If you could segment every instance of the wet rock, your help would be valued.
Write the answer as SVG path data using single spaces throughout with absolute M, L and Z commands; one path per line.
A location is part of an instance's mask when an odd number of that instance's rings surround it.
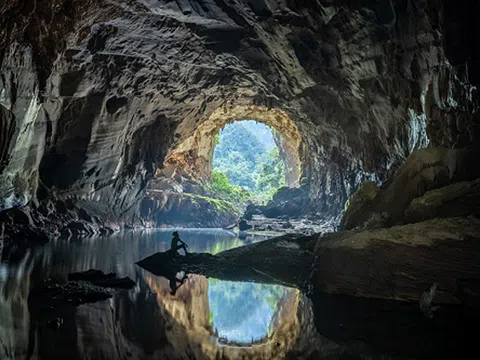
M 195 227 L 205 228 L 206 227 L 213 227 L 223 228 L 237 222 L 239 215 L 238 210 L 235 205 L 230 202 L 224 200 L 206 196 L 184 193 L 177 193 L 170 191 L 149 191 L 149 197 L 144 199 L 141 204 L 140 211 L 142 219 L 153 222 L 158 226 L 172 226 Z
M 242 231 L 242 232 L 247 230 L 252 229 L 252 226 L 248 224 L 246 220 L 241 220 L 238 225 L 239 226 L 239 230 Z
M 88 227 L 86 223 L 79 221 L 71 221 L 67 226 L 67 228 L 73 231 L 82 233 L 91 234 L 91 230 Z
M 84 282 L 70 281 L 66 283 L 60 283 L 49 280 L 44 283 L 44 285 L 34 289 L 30 292 L 28 300 L 31 307 L 50 309 L 65 306 L 78 306 L 87 303 L 92 303 L 108 299 L 113 296 L 113 291 L 103 287 L 94 285 L 88 282 Z
M 276 230 L 293 228 L 289 222 L 276 219 L 297 218 L 301 218 L 309 213 L 309 202 L 308 193 L 302 188 L 293 188 L 283 187 L 278 190 L 270 201 L 264 206 L 253 204 L 248 205 L 240 223 L 241 230 L 248 230 L 254 228 L 257 230 Z M 273 221 L 263 220 L 264 218 L 273 219 Z M 247 220 L 249 223 L 247 226 Z
M 279 189 L 274 195 L 271 201 L 268 202 L 266 206 L 262 208 L 262 212 L 265 216 L 270 218 L 287 217 L 298 217 L 308 212 L 307 210 L 309 201 L 308 194 L 303 188 L 289 188 L 285 187 Z
M 98 217 L 91 216 L 84 208 L 80 207 L 73 201 L 51 201 L 49 200 L 39 203 L 32 202 L 22 207 L 16 207 L 0 212 L 0 222 L 4 227 L 4 235 L 7 244 L 14 242 L 22 246 L 29 246 L 37 244 L 44 243 L 62 236 L 66 238 L 88 236 L 96 235 L 101 233 L 108 234 L 113 232 L 113 226 L 100 221 Z
M 117 278 L 116 273 L 111 273 L 105 274 L 103 271 L 91 269 L 83 272 L 74 273 L 68 274 L 68 281 L 85 281 L 101 287 L 118 288 L 130 289 L 136 285 L 136 283 L 128 277 L 121 278 Z
M 191 253 L 184 256 L 172 257 L 170 251 L 154 254 L 136 263 L 138 265 L 156 275 L 170 277 L 181 271 L 198 274 L 219 279 L 235 281 L 249 281 L 290 286 L 302 288 L 306 288 L 311 269 L 311 264 L 313 260 L 313 253 L 308 250 L 307 245 L 311 238 L 290 234 L 281 237 L 244 246 L 214 255 L 203 253 Z
M 321 233 L 334 231 L 339 221 L 338 219 L 332 218 L 313 217 L 309 218 L 303 217 L 291 219 L 267 218 L 263 216 L 254 215 L 250 221 L 242 220 L 239 224 L 240 233 L 245 232 L 251 232 L 260 233 L 265 232 L 271 235 L 275 234 L 279 236 L 282 234 L 296 234 L 311 235 L 315 233 Z
M 262 215 L 262 207 L 256 204 L 249 204 L 247 207 L 245 212 L 242 219 L 249 220 L 247 221 L 252 220 L 254 215 Z
M 68 282 L 59 282 L 51 279 L 45 280 L 43 284 L 33 289 L 30 293 L 28 299 L 30 306 L 42 309 L 52 309 L 65 306 L 77 306 L 87 303 L 92 303 L 108 299 L 114 295 L 113 288 L 126 289 L 130 289 L 136 285 L 134 281 L 127 277 L 118 279 L 115 273 L 105 274 L 101 271 L 93 269 L 83 272 L 68 274 Z

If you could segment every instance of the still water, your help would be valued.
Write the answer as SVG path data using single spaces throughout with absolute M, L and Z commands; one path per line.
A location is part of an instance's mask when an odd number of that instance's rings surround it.
M 326 294 L 312 289 L 308 297 L 295 289 L 274 285 L 225 281 L 189 274 L 186 282 L 172 295 L 168 279 L 154 275 L 136 266 L 136 262 L 154 253 L 167 250 L 170 245 L 172 229 L 120 233 L 111 237 L 75 240 L 60 239 L 22 254 L 4 253 L 0 268 L 0 360 L 23 359 L 61 360 L 172 359 L 312 359 L 440 359 L 467 358 L 460 355 L 477 342 L 475 333 L 467 329 L 478 325 L 477 317 L 470 311 L 462 313 L 452 312 L 450 318 L 447 309 L 442 309 L 437 320 L 426 320 L 416 304 Z M 137 283 L 132 290 L 116 290 L 113 298 L 95 303 L 44 312 L 29 307 L 27 299 L 32 288 L 47 278 L 66 280 L 69 273 L 93 269 L 116 273 L 120 277 L 128 276 Z M 179 229 L 180 235 L 190 246 L 190 251 L 215 253 L 265 239 L 241 240 L 233 233 L 223 230 Z
M 296 314 L 299 302 L 299 294 L 297 290 L 276 285 L 232 282 L 206 278 L 191 274 L 172 296 L 168 280 L 154 275 L 136 266 L 135 262 L 156 252 L 168 250 L 173 229 L 136 232 L 127 232 L 104 238 L 54 241 L 44 246 L 32 249 L 15 261 L 3 262 L 0 267 L 0 359 L 170 359 L 248 358 L 281 358 L 292 346 L 290 338 L 299 332 Z M 112 299 L 50 314 L 29 313 L 27 299 L 30 289 L 45 278 L 66 279 L 68 273 L 98 268 L 106 272 L 115 272 L 119 277 L 128 276 L 138 283 L 133 290 L 118 290 Z M 188 243 L 190 251 L 216 253 L 264 239 L 240 240 L 234 233 L 215 229 L 179 229 L 182 239 Z M 60 325 L 56 328 L 48 325 L 57 319 Z

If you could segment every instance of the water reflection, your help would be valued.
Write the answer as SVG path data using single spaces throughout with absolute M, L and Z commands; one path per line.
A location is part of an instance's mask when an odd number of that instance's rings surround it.
M 218 358 L 218 356 L 256 358 L 260 352 L 263 358 L 279 358 L 295 343 L 284 335 L 291 337 L 296 326 L 295 315 L 299 297 L 295 290 L 269 285 L 225 282 L 193 275 L 172 295 L 168 279 L 152 275 L 134 265 L 136 261 L 156 252 L 168 250 L 170 243 L 172 230 L 158 230 L 143 233 L 129 232 L 106 238 L 51 242 L 43 247 L 30 250 L 18 263 L 2 263 L 0 267 L 0 359 L 83 359 L 156 358 L 175 359 Z M 120 276 L 129 276 L 138 283 L 134 291 L 118 291 L 112 300 L 62 310 L 55 313 L 30 313 L 27 304 L 29 289 L 44 278 L 66 279 L 69 273 L 92 268 L 116 273 Z M 192 251 L 215 253 L 247 244 L 233 234 L 222 230 L 193 230 L 180 230 L 181 238 L 188 243 Z M 61 318 L 61 327 L 57 330 L 47 324 Z M 225 346 L 225 343 L 243 346 L 239 347 Z M 254 341 L 257 347 L 248 347 Z
M 275 313 L 278 311 L 282 300 L 287 296 L 291 296 L 293 290 L 284 288 L 277 285 L 268 285 L 252 283 L 244 283 L 225 281 L 221 281 L 214 279 L 209 279 L 208 284 L 208 298 L 210 306 L 210 316 L 212 325 L 222 341 L 228 343 L 253 343 L 266 338 L 274 330 L 272 321 Z
M 168 278 L 153 275 L 133 264 L 151 254 L 169 249 L 172 230 L 146 232 L 129 232 L 106 238 L 66 241 L 60 240 L 29 251 L 19 261 L 0 264 L 0 359 L 79 359 L 186 359 L 360 359 L 441 358 L 445 354 L 454 354 L 450 358 L 468 358 L 461 355 L 465 344 L 476 344 L 474 332 L 470 332 L 463 319 L 453 312 L 453 322 L 444 317 L 435 322 L 425 320 L 416 304 L 328 295 L 312 291 L 311 300 L 297 291 L 279 286 L 221 281 L 190 274 L 187 281 L 172 295 Z M 65 279 L 69 273 L 92 268 L 117 273 L 120 277 L 129 276 L 138 284 L 133 290 L 116 292 L 113 298 L 106 301 L 58 310 L 41 312 L 29 307 L 27 300 L 31 288 L 45 277 Z M 231 233 L 221 230 L 180 230 L 180 236 L 189 244 L 192 251 L 214 253 L 247 244 Z M 470 320 L 468 324 L 476 325 L 480 317 L 468 311 L 461 316 Z M 61 323 L 57 329 L 52 323 Z

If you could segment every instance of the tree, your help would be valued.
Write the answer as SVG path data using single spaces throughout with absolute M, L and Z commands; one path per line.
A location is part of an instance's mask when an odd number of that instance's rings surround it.
M 270 152 L 264 162 L 260 164 L 260 168 L 257 179 L 256 184 L 256 190 L 257 194 L 265 196 L 269 198 L 281 187 L 285 185 L 285 176 L 284 165 L 283 161 L 280 156 L 278 149 L 274 147 Z
M 216 146 L 214 151 L 212 181 L 211 189 L 215 188 L 223 197 L 228 196 L 237 200 L 242 197 L 238 189 L 245 188 L 250 192 L 248 197 L 263 202 L 269 199 L 277 189 L 285 185 L 284 165 L 274 141 L 272 131 L 265 125 L 250 121 L 241 121 L 229 125 L 216 136 L 215 141 Z

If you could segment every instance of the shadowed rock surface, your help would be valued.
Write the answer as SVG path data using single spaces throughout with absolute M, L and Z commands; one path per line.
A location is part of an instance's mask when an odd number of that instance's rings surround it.
M 0 168 L 1 209 L 27 204 L 36 212 L 37 199 L 70 200 L 89 213 L 121 224 L 138 222 L 138 209 L 149 180 L 168 163 L 192 181 L 204 181 L 209 175 L 215 134 L 224 124 L 240 119 L 255 119 L 267 123 L 289 139 L 289 146 L 298 154 L 311 212 L 337 216 L 348 198 L 364 180 L 383 182 L 399 167 L 412 150 L 430 145 L 460 148 L 471 146 L 478 139 L 478 91 L 471 85 L 478 85 L 478 50 L 472 45 L 478 36 L 478 4 L 441 0 L 413 2 L 397 0 L 385 4 L 367 0 L 358 2 L 332 1 L 306 2 L 265 1 L 209 2 L 193 0 L 185 1 L 56 1 L 29 6 L 15 0 L 6 0 L 0 6 L 0 100 L 2 164 Z
M 404 213 L 408 222 L 420 221 L 438 217 L 461 216 L 466 216 L 473 215 L 480 218 L 480 179 L 469 182 L 460 182 L 439 189 L 428 191 L 421 197 L 414 199 Z
M 31 307 L 39 308 L 42 311 L 50 311 L 55 308 L 69 306 L 77 306 L 87 303 L 93 303 L 111 298 L 114 293 L 112 289 L 131 289 L 136 285 L 134 281 L 127 277 L 123 278 L 119 278 L 113 273 L 105 274 L 101 271 L 92 269 L 87 271 L 78 273 L 73 273 L 68 275 L 68 281 L 63 283 L 49 279 L 45 280 L 43 284 L 35 288 L 30 292 L 28 300 Z
M 312 280 L 316 287 L 326 292 L 351 294 L 358 296 L 401 300 L 418 302 L 422 294 L 429 289 L 434 283 L 438 283 L 436 302 L 449 304 L 466 302 L 462 289 L 462 281 L 480 279 L 480 268 L 477 261 L 480 249 L 480 222 L 478 218 L 471 217 L 467 218 L 453 218 L 437 219 L 379 230 L 342 232 L 323 235 L 318 241 L 315 248 L 316 260 L 315 271 Z
M 170 251 L 154 254 L 137 262 L 139 266 L 157 275 L 166 275 L 170 278 L 170 274 L 182 271 L 193 273 L 224 280 L 239 281 L 251 281 L 263 283 L 286 285 L 306 289 L 307 281 L 311 272 L 311 265 L 313 261 L 313 253 L 306 248 L 308 239 L 297 235 L 286 235 L 275 239 L 233 249 L 214 255 L 203 253 L 193 253 L 182 256 L 172 256 Z
M 465 181 L 472 181 L 480 176 L 480 170 L 476 165 L 479 154 L 478 150 L 456 150 L 441 148 L 429 148 L 413 152 L 391 179 L 378 188 L 372 183 L 365 183 L 353 196 L 342 218 L 341 226 L 347 230 L 367 225 L 372 216 L 380 214 L 385 218 L 385 222 L 378 227 L 389 226 L 406 222 L 405 212 L 414 199 L 422 196 L 428 191 L 444 187 L 453 183 Z M 421 215 L 417 220 L 411 211 L 408 218 L 409 222 L 425 220 Z M 465 206 L 463 215 L 467 216 L 474 213 L 471 207 Z M 455 216 L 455 210 L 452 209 L 450 216 Z M 444 196 L 448 197 L 449 193 L 443 192 Z

